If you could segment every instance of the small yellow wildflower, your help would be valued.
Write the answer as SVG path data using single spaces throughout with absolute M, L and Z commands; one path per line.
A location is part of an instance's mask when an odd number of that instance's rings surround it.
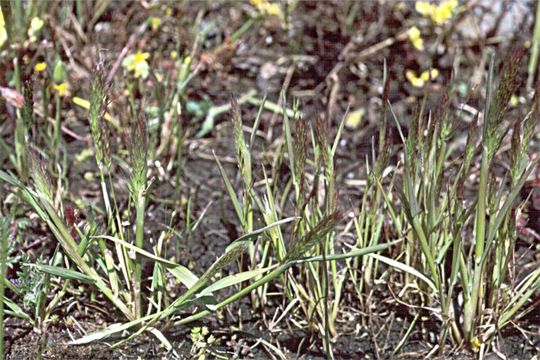
M 434 5 L 426 1 L 417 1 L 415 4 L 415 8 L 417 12 L 426 17 L 430 17 L 433 23 L 437 25 L 443 25 L 446 21 L 452 17 L 454 9 L 458 7 L 458 0 L 447 0 L 438 5 Z
M 451 1 L 446 1 L 441 4 L 437 7 L 436 8 L 434 13 L 433 20 L 436 24 L 443 24 L 444 22 L 452 17 L 452 13 L 454 9 L 458 6 L 458 1 L 456 0 L 449 0 Z
M 430 3 L 426 1 L 417 1 L 415 4 L 415 8 L 417 12 L 426 17 L 430 17 L 433 12 L 433 8 L 434 6 Z
M 424 45 L 420 30 L 415 26 L 413 26 L 407 32 L 409 39 L 415 48 L 419 50 L 423 50 L 424 49 Z
M 173 60 L 178 58 L 178 52 L 175 50 L 174 50 L 170 52 L 170 58 L 173 59 Z
M 43 27 L 44 23 L 44 21 L 38 17 L 34 17 L 31 21 L 29 30 L 33 31 L 34 33 L 38 31 Z
M 45 62 L 38 62 L 34 67 L 34 71 L 37 72 L 43 72 L 47 67 L 47 63 Z
M 134 73 L 134 77 L 137 78 L 141 77 L 145 79 L 149 76 L 149 65 L 146 60 L 150 57 L 150 53 L 144 52 L 144 53 L 139 50 L 136 54 L 132 54 L 128 56 L 123 60 L 122 65 L 126 70 Z
M 63 82 L 59 84 L 53 83 L 52 85 L 53 89 L 57 92 L 59 96 L 63 97 L 68 95 L 69 93 L 68 89 L 69 87 L 68 83 L 67 82 Z
M 423 87 L 427 81 L 432 80 L 434 80 L 439 75 L 439 71 L 436 69 L 432 69 L 424 71 L 419 75 L 421 76 L 417 76 L 415 72 L 411 70 L 407 70 L 405 74 L 406 77 L 409 82 L 415 87 Z
M 482 341 L 477 337 L 476 337 L 471 341 L 472 349 L 476 354 L 479 351 L 482 344 Z
M 360 108 L 358 109 L 353 111 L 348 114 L 345 120 L 345 125 L 348 129 L 353 130 L 359 127 L 361 123 L 362 119 L 365 114 L 366 110 L 364 108 Z
M 415 87 L 421 87 L 424 85 L 424 81 L 422 79 L 418 77 L 414 71 L 410 70 L 406 70 L 406 71 L 405 75 L 408 81 Z
M 86 172 L 83 174 L 83 178 L 88 182 L 93 182 L 95 179 L 95 175 L 91 172 Z
M 149 21 L 151 27 L 153 31 L 156 31 L 160 26 L 162 22 L 160 18 L 158 17 L 151 17 Z
M 268 15 L 281 17 L 282 15 L 281 9 L 279 5 L 277 4 L 271 4 L 269 3 L 262 6 L 262 12 Z
M 7 40 L 7 32 L 5 27 L 5 23 L 3 15 L 1 8 L 0 9 L 0 48 Z
M 37 41 L 36 40 L 38 35 L 44 24 L 44 21 L 38 17 L 34 17 L 31 21 L 30 26 L 27 33 L 31 42 Z
M 515 95 L 512 95 L 510 101 L 510 106 L 515 107 L 520 104 L 521 101 L 519 97 Z
M 281 18 L 283 18 L 283 14 L 280 5 L 276 3 L 272 3 L 268 0 L 250 0 L 251 4 L 255 6 L 261 14 L 272 16 L 277 16 Z

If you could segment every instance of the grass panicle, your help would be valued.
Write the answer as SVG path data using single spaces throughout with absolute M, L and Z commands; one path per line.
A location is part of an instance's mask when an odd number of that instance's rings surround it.
M 145 118 L 141 115 L 136 120 L 132 129 L 130 154 L 131 156 L 131 174 L 130 181 L 132 200 L 135 206 L 136 211 L 135 226 L 135 244 L 137 248 L 144 249 L 144 223 L 145 213 L 147 174 L 148 170 L 147 166 L 148 150 L 148 132 Z M 133 285 L 135 304 L 135 315 L 138 319 L 142 314 L 142 280 L 141 276 L 142 270 L 142 256 L 138 253 L 134 269 Z
M 35 188 L 41 193 L 42 199 L 52 205 L 54 202 L 54 189 L 52 183 L 51 177 L 48 170 L 47 165 L 45 161 L 32 147 L 29 151 L 30 173 L 32 177 L 34 184 Z
M 324 218 L 312 229 L 301 238 L 296 243 L 292 244 L 284 261 L 297 260 L 309 253 L 310 250 L 322 239 L 339 224 L 343 217 L 340 212 L 336 212 Z
M 142 115 L 138 117 L 133 125 L 131 134 L 130 145 L 131 172 L 130 176 L 131 192 L 137 195 L 145 190 L 148 169 L 147 165 L 148 153 L 148 132 L 145 118 Z
M 88 118 L 93 142 L 95 147 L 95 157 L 99 168 L 105 166 L 108 170 L 111 166 L 110 145 L 110 136 L 108 127 L 106 122 L 104 119 L 107 107 L 107 98 L 106 89 L 104 84 L 102 71 L 98 69 L 92 82 L 92 88 Z

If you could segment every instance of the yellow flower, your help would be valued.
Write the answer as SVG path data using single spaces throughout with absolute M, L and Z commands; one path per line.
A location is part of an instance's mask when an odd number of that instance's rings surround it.
M 433 80 L 437 78 L 439 74 L 439 73 L 438 69 L 434 68 L 433 68 L 428 71 L 424 71 L 421 75 L 422 78 L 426 81 L 430 79 Z
M 424 81 L 423 81 L 418 77 L 417 76 L 415 72 L 411 70 L 406 70 L 406 71 L 405 75 L 408 81 L 415 87 L 421 87 L 424 85 Z
M 44 23 L 44 21 L 38 17 L 34 17 L 31 21 L 29 30 L 33 31 L 34 33 L 38 31 L 43 27 Z
M 44 71 L 47 67 L 47 63 L 45 62 L 38 62 L 34 67 L 34 71 L 36 72 L 40 72 Z
M 251 4 L 255 6 L 261 14 L 272 16 L 277 16 L 281 18 L 283 18 L 283 14 L 280 5 L 276 3 L 272 3 L 268 0 L 250 0 Z
M 137 78 L 141 77 L 145 79 L 149 76 L 149 66 L 146 60 L 150 57 L 150 53 L 144 52 L 144 53 L 139 50 L 136 54 L 132 54 L 128 56 L 123 60 L 122 65 L 126 70 L 134 73 L 134 77 Z
M 150 25 L 153 31 L 156 31 L 160 26 L 162 22 L 160 18 L 158 17 L 151 17 L 149 21 L 150 23 Z
M 91 172 L 86 172 L 83 174 L 83 178 L 88 182 L 93 182 L 95 179 L 95 175 Z
M 348 129 L 353 130 L 359 127 L 361 123 L 362 119 L 365 114 L 366 110 L 364 108 L 360 108 L 358 109 L 353 111 L 348 114 L 345 120 L 345 125 Z
M 437 6 L 430 3 L 426 1 L 417 1 L 415 4 L 415 8 L 417 12 L 426 17 L 428 17 L 437 25 L 443 25 L 446 21 L 452 17 L 454 9 L 458 6 L 458 0 L 447 0 Z
M 3 14 L 1 8 L 0 9 L 0 48 L 7 40 L 7 31 L 6 31 L 4 19 Z
M 479 351 L 482 344 L 482 341 L 477 337 L 476 337 L 471 341 L 472 349 L 476 354 Z
M 268 3 L 261 6 L 261 12 L 271 16 L 276 16 L 281 17 L 282 15 L 281 9 L 279 5 L 280 4 L 272 4 Z
M 31 21 L 30 26 L 27 33 L 31 42 L 35 41 L 37 37 L 37 35 L 40 31 L 44 25 L 44 21 L 38 17 L 34 17 Z
M 451 18 L 453 10 L 457 7 L 459 1 L 455 0 L 450 0 L 444 2 L 434 9 L 434 13 L 432 17 L 433 22 L 437 24 L 442 24 L 447 20 Z
M 419 50 L 423 50 L 424 49 L 424 45 L 423 40 L 421 37 L 421 33 L 419 29 L 415 26 L 413 26 L 407 32 L 409 39 L 413 45 L 413 46 Z
M 417 12 L 426 17 L 430 17 L 433 12 L 433 7 L 435 7 L 428 2 L 424 1 L 417 1 L 415 4 L 415 8 Z
M 52 85 L 53 89 L 57 92 L 59 96 L 63 97 L 68 95 L 69 93 L 68 89 L 69 87 L 68 83 L 67 82 L 63 82 L 59 84 L 53 83 Z
M 172 60 L 177 59 L 178 55 L 178 52 L 175 50 L 174 50 L 170 52 L 170 56 Z
M 424 71 L 419 75 L 421 76 L 417 76 L 415 72 L 411 70 L 407 70 L 405 74 L 406 77 L 409 82 L 415 87 L 423 87 L 427 81 L 432 80 L 434 80 L 439 75 L 439 71 L 436 69 L 432 69 Z

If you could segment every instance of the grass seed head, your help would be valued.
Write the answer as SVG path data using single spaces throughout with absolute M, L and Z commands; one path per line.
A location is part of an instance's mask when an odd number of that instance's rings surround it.
M 447 136 L 448 127 L 447 129 L 449 110 L 449 96 L 447 88 L 444 88 L 439 104 L 436 109 L 434 113 L 434 119 L 437 123 L 441 124 L 441 131 L 443 131 L 443 136 Z
M 30 165 L 30 169 L 31 175 L 33 179 L 35 188 L 45 197 L 45 200 L 52 204 L 53 202 L 53 188 L 51 179 L 48 172 L 46 163 L 42 157 L 31 147 L 29 150 Z
M 304 172 L 307 156 L 307 131 L 306 126 L 305 119 L 301 118 L 296 123 L 296 135 L 294 143 L 295 163 L 295 170 L 294 168 L 296 178 L 300 181 L 300 187 L 303 188 Z
M 108 167 L 110 167 L 111 160 L 110 153 L 110 138 L 108 128 L 105 124 L 104 117 L 107 106 L 107 99 L 106 90 L 103 79 L 103 74 L 101 68 L 98 70 L 92 83 L 92 91 L 90 104 L 89 117 L 88 116 L 92 137 L 95 147 L 96 154 L 95 155 L 98 165 L 104 164 Z
M 511 168 L 510 172 L 512 185 L 515 185 L 526 168 L 529 160 L 528 155 L 530 142 L 535 132 L 535 129 L 539 121 L 540 113 L 539 114 L 540 100 L 540 96 L 539 92 L 540 88 L 540 83 L 536 89 L 535 94 L 532 101 L 532 105 L 531 109 L 522 121 L 516 120 L 514 124 L 511 142 Z
M 379 130 L 379 151 L 382 151 L 388 138 L 387 136 L 387 116 L 389 96 L 390 86 L 390 76 L 387 75 L 385 81 L 382 97 L 382 112 Z
M 520 84 L 518 74 L 523 53 L 521 50 L 512 50 L 504 62 L 501 73 L 501 78 L 495 92 L 493 99 L 487 112 L 487 117 L 485 121 L 487 122 L 487 133 L 488 159 L 491 160 L 500 147 L 503 139 L 508 129 L 504 129 L 500 126 L 509 107 L 509 103 L 512 96 L 516 91 Z
M 246 184 L 250 185 L 252 180 L 251 175 L 251 161 L 250 152 L 245 140 L 243 133 L 243 128 L 240 108 L 236 98 L 233 96 L 231 99 L 231 117 L 233 124 L 233 132 L 235 149 L 237 160 L 240 170 L 243 179 Z
M 457 185 L 456 194 L 461 200 L 463 196 L 464 185 L 469 175 L 469 170 L 474 156 L 476 152 L 476 142 L 478 134 L 478 128 L 479 112 L 474 117 L 470 124 L 468 131 L 466 143 L 465 148 L 465 152 L 463 160 L 463 170 L 461 176 L 461 181 L 458 181 Z
M 28 126 L 32 124 L 34 116 L 33 115 L 33 109 L 34 105 L 33 96 L 33 83 L 30 79 L 24 82 L 23 93 L 24 100 L 22 108 L 22 116 L 26 126 Z
M 320 148 L 323 159 L 325 163 L 328 163 L 330 155 L 331 150 L 329 146 L 328 136 L 329 132 L 328 121 L 325 119 L 323 114 L 320 114 L 316 119 L 315 127 L 316 133 L 316 139 Z
M 524 154 L 527 152 L 529 143 L 535 133 L 535 127 L 539 124 L 540 120 L 540 82 L 536 85 L 535 94 L 532 103 L 532 108 L 529 116 L 526 120 L 523 126 L 523 131 L 522 154 Z
M 146 182 L 147 166 L 148 144 L 148 135 L 146 123 L 144 118 L 141 114 L 137 119 L 132 129 L 131 140 L 131 148 L 130 152 L 131 156 L 131 181 L 134 193 L 138 193 L 144 189 Z
M 514 123 L 511 141 L 511 148 L 510 152 L 511 160 L 511 166 L 510 170 L 512 186 L 518 181 L 520 170 L 519 172 L 520 166 L 522 156 L 520 154 L 522 147 L 522 134 L 521 123 L 519 120 Z
M 518 77 L 523 51 L 519 50 L 512 50 L 504 62 L 501 73 L 502 75 L 495 94 L 494 102 L 489 110 L 489 121 L 493 121 L 493 124 L 499 125 L 503 118 L 509 106 L 510 99 L 520 85 Z
M 318 224 L 299 240 L 292 244 L 285 261 L 296 260 L 303 256 L 308 252 L 325 236 L 332 231 L 344 216 L 338 211 L 337 211 L 323 218 Z
M 241 151 L 241 149 L 244 145 L 244 140 L 242 127 L 242 123 L 241 114 L 238 102 L 235 96 L 231 96 L 231 118 L 233 125 L 233 134 L 234 138 L 235 148 L 237 152 L 237 156 Z
M 205 273 L 200 279 L 201 283 L 204 283 L 208 281 L 216 275 L 226 266 L 232 262 L 245 252 L 249 247 L 248 242 L 241 242 L 243 243 L 238 243 L 232 248 L 226 251 L 226 253 L 219 258 Z

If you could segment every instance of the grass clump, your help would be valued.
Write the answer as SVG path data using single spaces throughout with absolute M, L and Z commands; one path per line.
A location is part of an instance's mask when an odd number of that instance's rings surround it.
M 466 342 L 472 351 L 484 353 L 489 349 L 492 337 L 510 323 L 510 319 L 523 316 L 527 311 L 523 306 L 540 287 L 540 272 L 534 271 L 517 283 L 507 283 L 516 275 L 508 270 L 513 258 L 518 232 L 515 219 L 522 211 L 523 205 L 518 203 L 519 193 L 539 160 L 530 160 L 527 152 L 538 118 L 538 97 L 534 99 L 533 108 L 523 120 L 514 120 L 509 124 L 505 116 L 511 96 L 520 84 L 517 78 L 520 54 L 514 51 L 504 62 L 499 83 L 494 85 L 494 62 L 492 58 L 488 79 L 486 104 L 481 127 L 477 128 L 477 117 L 471 125 L 465 149 L 461 152 L 451 145 L 455 134 L 456 124 L 451 118 L 449 110 L 451 95 L 443 95 L 438 108 L 426 114 L 424 104 L 409 130 L 407 138 L 402 135 L 405 146 L 401 185 L 392 188 L 400 193 L 401 207 L 388 200 L 387 205 L 395 213 L 401 214 L 409 228 L 406 236 L 405 263 L 393 264 L 398 268 L 423 280 L 423 284 L 414 285 L 426 304 L 437 304 L 437 316 L 442 325 L 438 347 L 443 348 L 448 332 L 455 344 Z M 512 139 L 509 154 L 510 168 L 506 178 L 495 177 L 495 158 L 500 151 L 503 140 L 511 129 Z M 479 176 L 473 188 L 473 201 L 464 197 L 464 186 L 470 182 L 472 160 L 478 156 L 480 160 Z M 447 170 L 447 163 L 456 164 Z M 408 285 L 412 279 L 406 277 Z M 403 232 L 400 226 L 396 231 Z
M 140 116 L 134 122 L 130 141 L 129 184 L 131 205 L 124 210 L 120 209 L 114 193 L 113 163 L 109 135 L 104 118 L 107 105 L 106 87 L 98 72 L 93 83 L 88 117 L 99 175 L 106 220 L 103 225 L 80 228 L 71 221 L 64 202 L 59 198 L 44 160 L 36 152 L 31 152 L 32 185 L 26 184 L 9 172 L 0 171 L 0 179 L 18 189 L 18 195 L 45 223 L 59 246 L 49 264 L 37 265 L 37 269 L 44 274 L 46 279 L 40 293 L 44 301 L 52 288 L 51 277 L 62 278 L 63 285 L 43 311 L 36 312 L 42 321 L 48 318 L 65 295 L 72 281 L 89 285 L 106 298 L 122 313 L 127 322 L 121 325 L 114 325 L 76 340 L 71 344 L 81 344 L 97 340 L 131 328 L 137 329 L 129 338 L 148 330 L 171 350 L 171 345 L 155 324 L 162 322 L 168 323 L 179 312 L 202 303 L 205 309 L 199 309 L 195 314 L 176 320 L 176 324 L 185 324 L 206 316 L 279 278 L 284 279 L 285 272 L 295 264 L 308 264 L 314 280 L 322 270 L 312 264 L 356 256 L 385 249 L 393 244 L 386 244 L 354 250 L 337 256 L 328 246 L 330 235 L 341 218 L 334 205 L 328 205 L 327 215 L 321 212 L 305 217 L 298 224 L 287 249 L 279 226 L 301 218 L 297 216 L 284 218 L 276 212 L 276 202 L 254 196 L 250 155 L 242 134 L 239 108 L 234 99 L 231 106 L 235 129 L 237 157 L 243 177 L 244 199 L 238 201 L 228 179 L 224 176 L 244 230 L 242 236 L 228 246 L 224 253 L 199 277 L 186 267 L 160 256 L 161 249 L 154 247 L 153 252 L 148 252 L 145 232 L 146 200 L 148 193 L 148 131 L 144 117 Z M 215 282 L 214 277 L 247 251 L 252 261 L 250 269 L 233 274 Z M 280 255 L 277 263 L 265 253 L 261 262 L 252 241 L 260 238 L 274 242 Z M 144 289 L 147 281 L 142 275 L 143 264 L 149 262 L 154 269 L 151 286 L 158 294 L 149 295 Z M 167 290 L 166 280 L 173 276 L 187 289 L 181 295 L 173 297 Z M 218 302 L 215 294 L 219 290 L 249 281 L 248 286 Z M 266 215 L 261 228 L 256 231 L 252 203 L 257 204 Z M 124 224 L 135 218 L 133 237 L 131 241 Z M 299 155 L 304 152 L 297 143 L 296 147 Z M 319 287 L 316 291 L 321 296 L 325 290 Z M 302 291 L 303 296 L 309 297 L 307 288 Z M 268 196 L 273 196 L 267 183 Z M 314 246 L 322 249 L 313 253 Z M 319 308 L 318 302 L 309 307 Z M 296 184 L 299 190 L 304 186 Z M 303 209 L 298 214 L 305 214 Z
M 139 335 L 151 334 L 173 358 L 182 344 L 170 341 L 185 324 L 191 329 L 191 355 L 200 358 L 221 357 L 223 347 L 245 350 L 260 345 L 280 358 L 314 351 L 329 358 L 354 355 L 340 345 L 353 337 L 381 356 L 399 357 L 421 345 L 428 357 L 464 349 L 481 359 L 497 349 L 495 340 L 537 308 L 540 280 L 532 246 L 523 246 L 523 226 L 530 198 L 522 195 L 540 160 L 530 154 L 540 113 L 539 87 L 524 118 L 515 118 L 530 97 L 521 90 L 521 52 L 511 52 L 498 68 L 491 57 L 484 93 L 459 81 L 459 65 L 466 63 L 476 45 L 461 53 L 463 41 L 451 41 L 470 7 L 453 2 L 445 9 L 426 3 L 398 5 L 375 4 L 367 10 L 381 16 L 368 15 L 359 3 L 334 5 L 253 1 L 238 7 L 227 2 L 214 6 L 182 4 L 99 2 L 51 3 L 0 1 L 7 31 L 0 44 L 0 99 L 6 110 L 0 118 L 0 185 L 0 274 L 0 322 L 10 318 L 42 335 L 58 329 L 58 320 L 77 333 L 68 340 L 71 346 L 111 340 L 115 348 Z M 69 312 L 75 306 L 108 323 L 102 329 L 86 333 L 87 324 Z M 297 31 L 304 21 L 295 8 L 326 14 L 315 30 Z M 108 26 L 126 25 L 123 44 L 95 50 L 110 37 Z M 380 79 L 372 56 L 389 51 L 397 55 Z M 535 36 L 528 70 L 527 91 L 533 86 L 539 41 Z M 425 95 L 414 117 L 400 116 L 423 87 Z M 254 38 L 264 26 L 266 52 L 249 52 Z M 109 14 L 112 9 L 129 10 L 125 23 Z M 466 125 L 461 115 L 486 102 Z M 253 324 L 262 334 L 255 339 L 243 338 Z M 370 130 L 376 131 L 366 155 L 363 145 Z M 284 335 L 299 335 L 299 342 L 279 343 Z M 435 334 L 410 340 L 434 324 Z M 414 14 L 428 17 L 416 25 L 405 17 Z M 397 73 L 406 81 L 397 88 L 390 79 Z M 312 99 L 327 106 L 327 111 L 310 108 Z M 448 57 L 441 49 L 456 57 L 451 78 Z M 257 89 L 274 86 L 282 84 L 263 97 Z M 11 342 L 10 333 L 0 328 L 0 355 L 4 335 Z M 239 98 L 224 96 L 240 84 Z M 327 58 L 337 62 L 311 72 Z M 234 29 L 220 23 L 229 13 Z M 369 27 L 376 18 L 391 26 Z M 214 225 L 220 220 L 228 225 L 226 233 Z M 429 12 L 447 10 L 437 21 Z M 395 34 L 388 30 L 396 23 L 403 27 Z M 288 101 L 284 94 L 299 96 L 301 100 Z M 448 86 L 440 92 L 442 79 L 450 79 Z M 213 316 L 215 323 L 196 324 Z M 43 335 L 40 352 L 50 340 Z M 103 57 L 113 64 L 106 72 Z M 274 59 L 273 49 L 286 52 Z M 219 123 L 228 112 L 230 122 Z M 255 315 L 244 320 L 246 311 Z

